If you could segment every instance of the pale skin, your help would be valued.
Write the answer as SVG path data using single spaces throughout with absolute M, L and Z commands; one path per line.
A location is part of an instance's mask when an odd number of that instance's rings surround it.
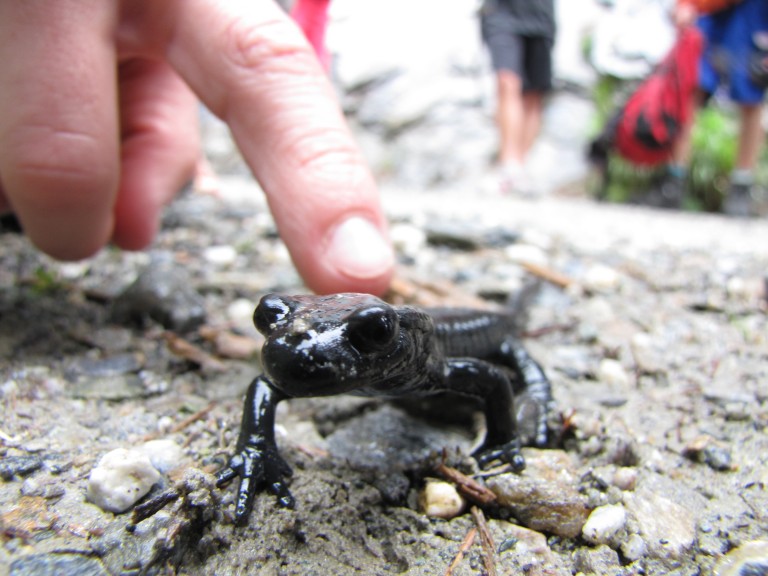
M 499 152 L 498 161 L 501 166 L 508 164 L 523 164 L 538 135 L 541 126 L 543 106 L 543 93 L 531 91 L 523 92 L 522 79 L 516 74 L 507 70 L 500 70 L 496 72 L 497 92 L 497 105 L 496 120 L 499 131 Z
M 395 265 L 376 186 L 351 136 L 320 64 L 300 31 L 274 2 L 245 0 L 174 0 L 146 2 L 111 0 L 45 1 L 0 2 L 0 165 L 0 212 L 14 211 L 32 242 L 45 252 L 64 261 L 89 257 L 110 242 L 129 250 L 145 248 L 157 233 L 162 208 L 192 175 L 199 152 L 197 117 L 198 98 L 230 127 L 235 141 L 266 194 L 282 237 L 308 286 L 318 292 L 354 291 L 381 294 L 388 285 Z

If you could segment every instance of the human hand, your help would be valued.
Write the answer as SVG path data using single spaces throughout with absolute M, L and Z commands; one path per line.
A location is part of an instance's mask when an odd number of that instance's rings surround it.
M 30 239 L 42 250 L 59 259 L 78 259 L 90 256 L 110 241 L 128 250 L 148 246 L 156 232 L 162 207 L 191 175 L 198 153 L 196 96 L 227 123 L 248 164 L 265 191 L 280 232 L 297 267 L 310 288 L 319 292 L 352 291 L 379 293 L 385 290 L 392 274 L 393 258 L 375 184 L 349 133 L 330 86 L 308 43 L 274 1 L 230 0 L 171 0 L 163 2 L 131 2 L 127 0 L 82 0 L 78 2 L 34 2 L 0 2 L 0 172 L 0 212 L 13 209 Z

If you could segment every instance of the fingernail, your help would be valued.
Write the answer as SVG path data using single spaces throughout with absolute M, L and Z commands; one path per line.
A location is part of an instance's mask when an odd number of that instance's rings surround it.
M 351 217 L 338 226 L 333 233 L 326 255 L 339 271 L 352 278 L 367 279 L 375 278 L 389 271 L 394 263 L 394 255 L 391 247 L 382 234 L 369 220 L 361 217 Z

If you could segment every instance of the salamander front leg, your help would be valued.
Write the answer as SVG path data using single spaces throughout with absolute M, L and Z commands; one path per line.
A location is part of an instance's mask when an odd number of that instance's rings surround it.
M 252 508 L 255 494 L 266 486 L 277 497 L 279 505 L 293 508 L 294 500 L 287 487 L 285 479 L 292 474 L 291 469 L 279 454 L 274 437 L 275 410 L 278 402 L 283 398 L 274 392 L 266 378 L 259 376 L 250 384 L 246 397 L 240 431 L 234 455 L 230 459 L 228 465 L 217 474 L 217 486 L 222 486 L 238 475 L 240 480 L 235 507 L 235 520 L 238 525 L 246 523 Z
M 448 361 L 445 373 L 445 385 L 451 391 L 457 394 L 475 397 L 484 400 L 487 433 L 483 445 L 473 454 L 482 468 L 492 461 L 498 459 L 510 464 L 515 471 L 521 471 L 526 467 L 517 430 L 512 386 L 508 377 L 503 370 L 487 362 L 469 358 L 456 358 Z
M 547 445 L 548 435 L 547 420 L 554 404 L 551 384 L 541 366 L 533 359 L 525 348 L 517 339 L 511 337 L 503 342 L 497 355 L 498 361 L 511 369 L 515 376 L 513 383 L 515 389 L 517 410 L 516 419 L 525 443 L 541 447 Z

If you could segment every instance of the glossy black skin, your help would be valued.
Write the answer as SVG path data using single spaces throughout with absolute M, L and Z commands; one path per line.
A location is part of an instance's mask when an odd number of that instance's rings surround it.
M 292 470 L 278 453 L 274 435 L 275 407 L 280 401 L 292 398 L 325 396 L 346 393 L 365 396 L 416 397 L 448 392 L 484 401 L 487 432 L 484 443 L 474 455 L 482 467 L 499 458 L 517 471 L 524 469 L 518 420 L 526 420 L 528 431 L 522 441 L 541 446 L 547 442 L 546 418 L 552 402 L 551 387 L 543 371 L 513 336 L 515 321 L 510 315 L 474 310 L 452 309 L 421 310 L 413 307 L 393 307 L 374 297 L 362 294 L 339 294 L 328 296 L 283 296 L 272 294 L 262 298 L 253 316 L 256 327 L 267 338 L 262 350 L 265 374 L 256 378 L 248 388 L 238 443 L 228 466 L 218 473 L 218 486 L 240 477 L 235 513 L 237 523 L 246 523 L 256 493 L 265 487 L 276 495 L 280 505 L 290 507 L 295 503 L 285 483 Z

